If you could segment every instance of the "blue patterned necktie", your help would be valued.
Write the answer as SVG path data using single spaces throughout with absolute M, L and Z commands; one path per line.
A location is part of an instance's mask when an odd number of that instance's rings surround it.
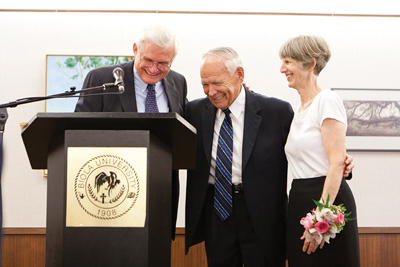
M 155 84 L 148 84 L 147 86 L 147 90 L 148 90 L 145 102 L 145 113 L 157 113 L 159 112 L 156 99 L 155 86 Z
M 218 142 L 217 154 L 216 159 L 215 177 L 214 200 L 214 209 L 218 217 L 223 221 L 227 219 L 233 211 L 232 196 L 232 161 L 233 141 L 233 137 L 232 122 L 230 116 L 230 109 L 224 109 L 225 117 L 221 127 Z

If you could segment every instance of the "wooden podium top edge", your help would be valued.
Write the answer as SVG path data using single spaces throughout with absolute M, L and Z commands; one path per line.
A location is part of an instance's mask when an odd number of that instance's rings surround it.
M 174 112 L 164 113 L 148 113 L 126 112 L 68 112 L 64 113 L 52 112 L 38 112 L 28 123 L 28 127 L 34 120 L 44 118 L 53 119 L 60 118 L 58 119 L 66 118 L 64 119 L 79 118 L 83 119 L 88 118 L 98 118 L 100 114 L 103 118 L 116 119 L 136 118 L 145 119 L 155 118 L 160 119 L 176 119 L 193 132 L 196 133 L 196 129 L 180 115 Z M 27 128 L 26 126 L 22 132 Z

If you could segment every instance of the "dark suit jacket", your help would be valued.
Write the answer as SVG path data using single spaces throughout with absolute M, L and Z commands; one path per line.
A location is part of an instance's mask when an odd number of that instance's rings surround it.
M 285 250 L 285 233 L 287 202 L 287 163 L 284 148 L 293 116 L 293 111 L 289 103 L 252 92 L 246 89 L 246 99 L 243 144 L 242 169 L 242 178 L 244 193 L 251 220 L 264 254 L 270 263 L 277 265 L 283 265 L 286 259 Z M 197 100 L 187 103 L 186 118 L 197 130 L 196 166 L 194 170 L 188 170 L 186 200 L 186 253 L 189 247 L 205 240 L 204 206 L 208 184 L 216 109 L 207 98 Z
M 107 95 L 100 94 L 95 96 L 85 97 L 80 97 L 75 108 L 75 112 L 137 112 L 136 98 L 135 94 L 133 70 L 134 61 L 118 65 L 108 66 L 95 69 L 89 72 L 84 81 L 83 88 L 99 86 L 105 83 L 114 83 L 115 81 L 112 72 L 115 67 L 121 67 L 124 72 L 125 91 L 123 94 Z M 168 100 L 169 111 L 178 113 L 183 116 L 187 101 L 187 84 L 184 76 L 170 69 L 168 74 L 162 81 Z M 179 178 L 177 170 L 172 173 L 172 237 L 174 240 L 178 205 L 179 191 Z
M 83 84 L 83 88 L 93 87 L 102 85 L 105 83 L 114 83 L 115 81 L 112 72 L 115 67 L 121 67 L 124 72 L 125 91 L 123 94 L 107 95 L 100 95 L 88 97 L 80 97 L 76 106 L 75 111 L 80 112 L 137 112 L 136 98 L 134 84 L 133 67 L 134 61 L 129 61 L 131 62 L 94 69 L 88 73 Z M 171 69 L 167 76 L 162 81 L 168 100 L 169 111 L 184 115 L 184 111 L 187 101 L 187 84 L 184 76 L 172 70 Z

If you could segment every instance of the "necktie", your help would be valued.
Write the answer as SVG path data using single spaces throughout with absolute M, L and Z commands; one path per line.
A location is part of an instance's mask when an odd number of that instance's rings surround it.
M 214 198 L 214 209 L 218 217 L 223 221 L 227 219 L 233 211 L 232 198 L 232 162 L 233 140 L 232 122 L 230 117 L 230 113 L 231 113 L 229 109 L 224 109 L 225 117 L 221 127 L 218 142 L 217 154 L 216 159 L 215 179 Z
M 148 84 L 147 86 L 147 90 L 148 90 L 145 102 L 145 113 L 157 113 L 159 112 L 156 99 L 155 88 L 155 84 Z

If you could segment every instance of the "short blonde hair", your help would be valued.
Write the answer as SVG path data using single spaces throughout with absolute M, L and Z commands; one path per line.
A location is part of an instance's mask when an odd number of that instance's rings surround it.
M 331 53 L 329 46 L 325 40 L 321 37 L 317 36 L 308 36 L 300 35 L 285 42 L 280 49 L 279 53 L 280 59 L 287 57 L 291 58 L 295 60 L 300 64 L 301 68 L 306 69 L 314 64 L 314 58 L 316 61 L 316 65 L 314 69 L 314 74 L 318 75 L 326 65 L 330 59 Z

